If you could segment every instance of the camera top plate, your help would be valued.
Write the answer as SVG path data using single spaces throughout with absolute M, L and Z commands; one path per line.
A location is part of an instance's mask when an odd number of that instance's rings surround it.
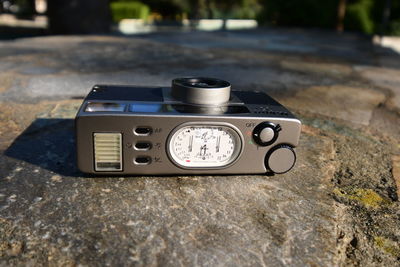
M 229 101 L 218 106 L 212 105 L 203 105 L 189 104 L 171 97 L 171 87 L 153 87 L 113 85 L 95 85 L 84 101 L 86 105 L 92 103 L 116 103 L 123 104 L 127 106 L 133 105 L 156 104 L 173 106 L 174 111 L 178 113 L 189 113 L 203 115 L 215 115 L 254 116 L 264 116 L 297 119 L 291 112 L 272 98 L 263 92 L 251 91 L 231 91 L 230 97 Z M 168 114 L 174 113 L 169 108 L 167 113 L 165 109 L 160 108 L 155 111 L 151 111 L 151 113 Z M 131 113 L 136 111 L 128 107 L 123 110 L 115 109 L 112 113 L 119 112 L 126 112 Z M 83 108 L 82 112 L 87 113 L 95 113 Z M 225 110 L 228 112 L 214 112 L 219 109 Z M 103 113 L 108 111 L 106 108 Z

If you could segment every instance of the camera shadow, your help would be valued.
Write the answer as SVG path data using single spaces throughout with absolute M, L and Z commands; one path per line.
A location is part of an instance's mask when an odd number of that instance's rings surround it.
M 6 156 L 21 160 L 51 171 L 60 175 L 65 176 L 81 177 L 83 175 L 78 169 L 76 165 L 76 151 L 75 144 L 74 121 L 73 119 L 61 119 L 41 118 L 35 120 L 23 133 L 19 135 L 4 153 Z

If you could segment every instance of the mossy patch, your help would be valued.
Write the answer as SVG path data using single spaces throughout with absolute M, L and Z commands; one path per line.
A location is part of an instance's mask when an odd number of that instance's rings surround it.
M 332 191 L 336 196 L 350 200 L 354 200 L 368 208 L 373 208 L 375 209 L 381 207 L 390 205 L 390 201 L 384 198 L 377 193 L 371 189 L 367 189 L 355 188 L 347 190 L 336 188 Z
M 400 257 L 400 249 L 399 245 L 395 242 L 386 238 L 380 236 L 376 236 L 375 238 L 374 236 L 374 242 L 376 246 L 386 253 L 395 257 Z

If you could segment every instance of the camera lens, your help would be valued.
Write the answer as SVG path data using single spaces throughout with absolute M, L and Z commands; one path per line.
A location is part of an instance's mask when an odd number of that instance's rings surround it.
M 216 105 L 228 102 L 230 97 L 230 89 L 231 87 L 229 82 L 222 80 L 213 78 L 197 77 L 191 78 L 178 78 L 173 80 L 172 83 L 171 95 L 176 99 L 190 104 L 211 105 Z
M 194 82 L 190 83 L 191 86 L 200 87 L 210 87 L 210 84 L 209 84 L 202 82 Z
M 229 87 L 230 85 L 228 82 L 221 80 L 213 78 L 197 77 L 195 78 L 178 78 L 173 80 L 173 85 L 179 85 L 188 87 L 207 88 L 220 88 Z
M 178 78 L 173 80 L 172 83 L 173 86 L 182 86 L 190 88 L 190 87 L 205 88 L 221 88 L 230 87 L 230 83 L 226 81 L 218 79 L 212 78 L 198 77 L 194 77 L 196 78 Z

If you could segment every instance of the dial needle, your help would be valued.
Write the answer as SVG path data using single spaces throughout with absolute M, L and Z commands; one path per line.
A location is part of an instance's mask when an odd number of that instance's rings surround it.
M 220 146 L 220 135 L 217 139 L 216 150 L 216 152 L 219 152 Z
M 206 144 L 200 147 L 200 157 L 202 154 L 202 150 L 203 152 L 203 156 L 207 155 L 206 154 L 207 149 Z
M 188 146 L 189 152 L 192 152 L 193 142 L 193 136 L 190 136 L 189 143 L 189 148 Z

